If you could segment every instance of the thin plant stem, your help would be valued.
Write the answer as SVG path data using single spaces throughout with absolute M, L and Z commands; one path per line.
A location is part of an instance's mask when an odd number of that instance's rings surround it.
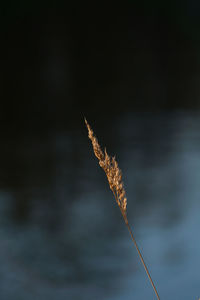
M 122 213 L 125 223 L 128 229 L 137 251 L 141 261 L 147 274 L 151 284 L 153 288 L 155 293 L 158 300 L 160 300 L 160 298 L 158 294 L 157 290 L 154 284 L 150 274 L 147 267 L 145 263 L 142 255 L 140 251 L 136 241 L 133 235 L 133 233 L 126 217 L 124 217 L 123 213 Z

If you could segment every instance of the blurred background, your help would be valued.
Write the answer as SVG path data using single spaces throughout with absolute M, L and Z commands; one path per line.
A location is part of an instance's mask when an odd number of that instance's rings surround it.
M 1 10 L 0 129 L 0 299 L 5 300 L 57 299 L 88 300 L 156 299 L 154 293 L 140 262 L 118 208 L 110 191 L 104 174 L 94 156 L 84 123 L 84 115 L 95 132 L 102 147 L 106 147 L 109 154 L 115 155 L 123 172 L 123 177 L 128 200 L 128 218 L 153 279 L 162 299 L 196 299 L 200 298 L 199 261 L 200 245 L 199 234 L 200 132 L 200 2 L 196 0 L 184 1 L 130 1 L 112 4 L 70 4 L 66 1 L 46 2 L 28 1 L 2 1 Z

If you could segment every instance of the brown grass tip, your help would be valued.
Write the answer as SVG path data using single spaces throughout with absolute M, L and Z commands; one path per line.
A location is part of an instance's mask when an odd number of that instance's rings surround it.
M 106 174 L 110 188 L 112 191 L 119 206 L 124 218 L 125 218 L 125 222 L 127 219 L 126 215 L 127 199 L 125 193 L 125 191 L 122 179 L 122 173 L 114 156 L 110 158 L 110 157 L 107 153 L 106 149 L 102 151 L 97 139 L 94 134 L 94 133 L 86 119 L 85 118 L 85 122 L 88 130 L 88 136 L 92 143 L 93 149 L 95 155 L 98 159 L 99 160 L 99 164 Z

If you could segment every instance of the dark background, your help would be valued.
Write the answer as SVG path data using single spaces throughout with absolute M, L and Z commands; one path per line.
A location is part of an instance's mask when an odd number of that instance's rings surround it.
M 130 219 L 136 228 L 138 237 L 161 291 L 166 299 L 186 299 L 198 297 L 198 274 L 195 268 L 199 243 L 195 238 L 194 228 L 198 228 L 198 216 L 194 213 L 199 206 L 198 194 L 200 135 L 199 111 L 200 105 L 200 1 L 128 1 L 111 4 L 98 2 L 81 4 L 64 1 L 49 2 L 13 1 L 1 3 L 0 33 L 1 37 L 0 100 L 0 173 L 1 223 L 0 236 L 2 243 L 1 257 L 2 269 L 0 273 L 0 299 L 131 299 L 135 296 L 138 300 L 154 296 L 132 246 L 117 208 L 112 206 L 112 198 L 103 174 L 99 169 L 88 140 L 84 120 L 84 115 L 95 130 L 103 147 L 107 147 L 109 153 L 116 154 L 123 172 L 128 198 Z M 180 282 L 175 281 L 181 272 Z M 191 241 L 197 246 L 189 247 Z M 189 210 L 192 217 L 186 217 Z M 183 289 L 184 283 L 188 294 Z
M 82 3 L 82 5 L 72 4 L 62 1 L 43 3 L 21 1 L 8 4 L 6 1 L 1 11 L 1 37 L 2 63 L 1 70 L 3 86 L 1 90 L 1 120 L 7 122 L 7 130 L 25 131 L 48 129 L 59 129 L 74 124 L 79 124 L 83 114 L 102 115 L 108 115 L 129 110 L 158 110 L 191 109 L 199 108 L 199 91 L 198 87 L 200 27 L 199 10 L 199 1 L 143 1 L 139 2 L 131 1 L 110 5 Z

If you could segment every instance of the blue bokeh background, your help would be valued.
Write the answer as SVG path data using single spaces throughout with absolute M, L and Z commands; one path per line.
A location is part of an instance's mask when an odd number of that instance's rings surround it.
M 0 244 L 0 300 L 60 299 L 81 300 L 104 300 L 155 299 L 155 295 L 142 266 L 116 203 L 103 173 L 93 153 L 84 122 L 84 115 L 95 132 L 101 145 L 106 148 L 110 155 L 115 155 L 121 169 L 128 200 L 127 213 L 130 224 L 156 286 L 162 299 L 196 299 L 200 298 L 199 261 L 200 245 L 199 232 L 200 220 L 199 216 L 200 146 L 200 109 L 199 3 L 193 0 L 180 2 L 134 1 L 99 8 L 75 5 L 58 1 L 56 5 L 52 2 L 10 4 L 4 1 L 1 12 L 1 49 L 2 53 L 0 101 Z

